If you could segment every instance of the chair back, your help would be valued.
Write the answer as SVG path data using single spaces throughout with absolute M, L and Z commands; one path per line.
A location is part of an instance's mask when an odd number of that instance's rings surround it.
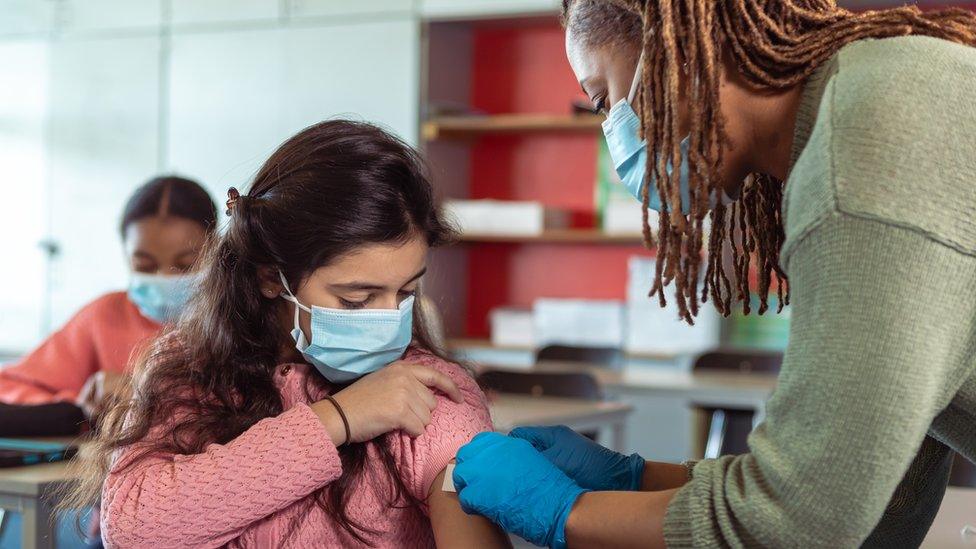
M 734 455 L 748 452 L 747 438 L 753 427 L 754 414 L 752 410 L 729 408 L 699 407 L 710 417 L 704 458 L 716 458 L 722 455 Z M 752 352 L 740 351 L 715 351 L 702 354 L 695 361 L 692 367 L 694 372 L 713 371 L 749 373 L 778 373 L 782 363 L 782 353 L 759 351 Z
M 620 368 L 623 363 L 623 353 L 620 348 L 608 347 L 579 347 L 560 345 L 550 345 L 542 348 L 536 353 L 536 362 L 549 361 L 580 362 L 613 368 Z
M 601 400 L 603 396 L 602 390 L 598 382 L 592 375 L 585 373 L 562 373 L 520 372 L 504 370 L 488 370 L 478 376 L 478 382 L 486 390 L 507 393 L 569 398 L 576 398 L 588 400 Z
M 778 373 L 782 363 L 783 353 L 762 351 L 722 351 L 707 352 L 699 356 L 695 361 L 692 367 L 694 371 L 720 371 L 750 373 Z

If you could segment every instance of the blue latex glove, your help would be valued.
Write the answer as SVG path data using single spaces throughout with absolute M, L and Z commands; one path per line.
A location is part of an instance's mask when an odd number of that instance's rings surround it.
M 551 462 L 583 488 L 598 491 L 635 491 L 640 489 L 645 465 L 645 460 L 637 453 L 627 456 L 608 449 L 564 426 L 554 427 L 523 427 L 512 430 L 510 436 L 528 441 Z
M 495 433 L 485 432 L 477 435 L 457 453 L 453 479 L 462 508 L 466 513 L 483 515 L 505 529 L 537 545 L 561 549 L 566 548 L 565 525 L 573 505 L 579 496 L 585 491 L 545 458 L 529 442 Z

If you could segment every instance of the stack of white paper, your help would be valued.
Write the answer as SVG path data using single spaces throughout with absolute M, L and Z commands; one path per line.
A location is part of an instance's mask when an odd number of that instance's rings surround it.
M 490 321 L 491 341 L 494 346 L 535 347 L 533 312 L 529 309 L 509 308 L 494 308 L 489 315 Z
M 710 303 L 701 306 L 693 327 L 680 320 L 673 295 L 673 285 L 666 288 L 667 307 L 661 309 L 657 296 L 648 299 L 647 295 L 653 281 L 655 259 L 635 256 L 630 258 L 626 313 L 626 331 L 624 349 L 631 353 L 658 353 L 669 354 L 702 352 L 716 347 L 719 343 L 720 317 Z
M 642 234 L 643 228 L 641 209 L 641 204 L 628 195 L 626 200 L 617 199 L 611 200 L 604 206 L 602 224 L 605 234 Z M 653 210 L 649 210 L 649 224 L 653 233 L 657 232 L 659 213 Z
M 599 347 L 619 347 L 623 344 L 624 332 L 624 304 L 618 301 L 562 299 L 539 299 L 534 304 L 535 326 L 535 337 L 539 346 L 554 344 Z

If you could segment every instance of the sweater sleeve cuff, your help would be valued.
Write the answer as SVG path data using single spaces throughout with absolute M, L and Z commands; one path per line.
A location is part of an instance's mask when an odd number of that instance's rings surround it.
M 669 504 L 665 515 L 664 526 L 664 536 L 667 547 L 695 547 L 695 524 L 700 513 L 707 509 L 707 505 L 702 499 L 707 496 L 701 492 L 707 488 L 707 472 L 709 461 L 685 462 L 689 472 L 689 482 L 677 491 Z
M 692 507 L 691 503 L 693 486 L 687 485 L 676 492 L 668 507 L 665 515 L 664 528 L 665 543 L 667 547 L 693 547 L 693 532 Z

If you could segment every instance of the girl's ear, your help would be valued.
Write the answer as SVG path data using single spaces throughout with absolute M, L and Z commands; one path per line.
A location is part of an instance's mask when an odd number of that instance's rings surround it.
M 262 295 L 269 299 L 276 299 L 285 290 L 280 280 L 277 269 L 269 266 L 260 266 L 257 271 Z

